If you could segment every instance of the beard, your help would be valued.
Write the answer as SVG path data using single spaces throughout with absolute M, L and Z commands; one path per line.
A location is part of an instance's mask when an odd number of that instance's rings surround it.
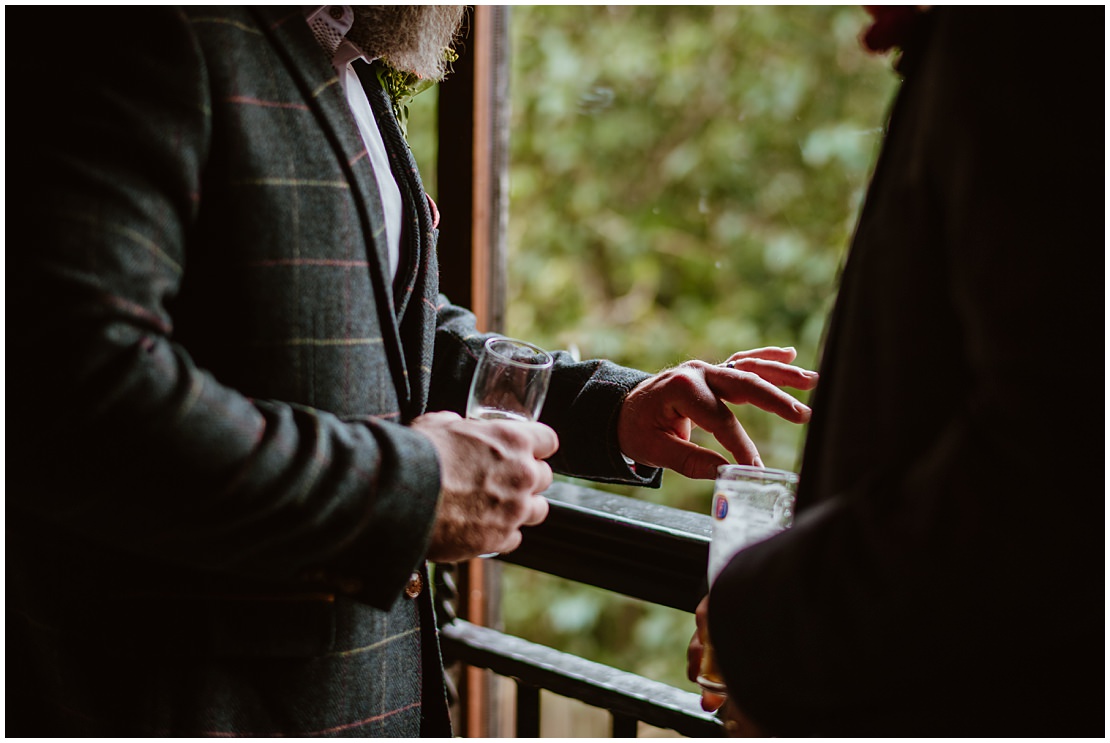
M 447 71 L 446 50 L 451 48 L 462 27 L 466 6 L 357 6 L 352 6 L 355 15 L 354 24 L 346 36 L 370 58 L 379 58 L 395 69 L 413 74 L 422 79 L 442 80 Z

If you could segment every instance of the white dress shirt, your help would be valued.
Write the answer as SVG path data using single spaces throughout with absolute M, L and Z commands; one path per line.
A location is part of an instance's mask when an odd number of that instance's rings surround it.
M 395 275 L 399 261 L 402 211 L 402 201 L 400 191 L 392 174 L 386 149 L 369 103 L 351 63 L 360 58 L 370 62 L 358 47 L 344 37 L 355 21 L 351 6 L 313 6 L 305 10 L 305 17 L 317 40 L 330 56 L 365 145 L 375 173 L 385 219 L 390 275 Z

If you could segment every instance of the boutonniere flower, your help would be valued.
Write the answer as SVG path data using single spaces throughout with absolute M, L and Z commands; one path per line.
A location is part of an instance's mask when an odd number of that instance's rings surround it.
M 415 73 L 398 70 L 379 60 L 377 66 L 377 76 L 383 88 L 389 96 L 392 104 L 392 108 L 403 134 L 407 138 L 408 103 L 417 95 L 429 89 L 442 80 L 436 80 L 430 77 L 421 77 Z M 443 51 L 448 66 L 459 58 L 454 50 L 448 48 Z

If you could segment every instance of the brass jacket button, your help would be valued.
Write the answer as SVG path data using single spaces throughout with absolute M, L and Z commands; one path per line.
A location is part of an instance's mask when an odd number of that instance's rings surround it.
M 410 598 L 415 598 L 419 596 L 423 588 L 423 581 L 420 573 L 414 572 L 411 576 L 405 588 L 405 594 Z

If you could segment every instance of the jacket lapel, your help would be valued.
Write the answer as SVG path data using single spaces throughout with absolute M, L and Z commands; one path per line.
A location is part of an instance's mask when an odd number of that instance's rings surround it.
M 406 420 L 423 413 L 427 401 L 434 341 L 433 332 L 436 322 L 435 300 L 438 295 L 438 267 L 435 252 L 435 233 L 427 195 L 420 178 L 417 165 L 394 113 L 388 94 L 384 91 L 376 73 L 376 66 L 359 62 L 354 65 L 375 117 L 390 160 L 393 175 L 402 193 L 403 208 L 401 257 L 395 282 L 396 310 L 399 319 L 412 394 Z
M 388 251 L 382 202 L 365 147 L 337 76 L 305 23 L 301 6 L 279 8 L 252 7 L 261 28 L 272 40 L 302 94 L 319 118 L 322 129 L 335 151 L 356 195 L 356 207 L 369 241 L 367 255 L 383 342 L 402 410 L 410 409 L 412 398 L 393 295 L 392 282 L 388 268 Z
M 416 166 L 406 141 L 394 114 L 390 100 L 377 77 L 377 67 L 360 61 L 353 64 L 372 110 L 389 157 L 393 176 L 401 191 L 403 208 L 400 259 L 394 283 L 394 305 L 398 318 L 403 315 L 410 297 L 414 271 L 418 268 L 421 245 L 419 229 L 413 229 L 412 225 L 419 222 L 417 206 L 420 200 L 425 198 L 423 188 L 415 178 Z

